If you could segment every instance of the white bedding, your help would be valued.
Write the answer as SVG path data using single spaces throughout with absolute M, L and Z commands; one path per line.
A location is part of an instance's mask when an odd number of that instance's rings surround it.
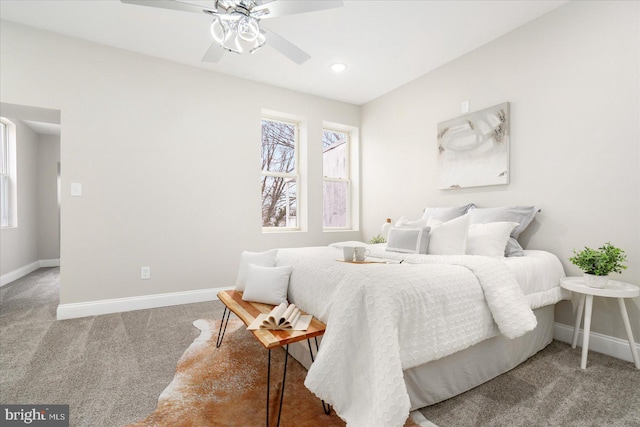
M 278 255 L 278 265 L 293 265 L 289 289 L 289 300 L 327 323 L 327 328 L 320 351 L 307 376 L 306 385 L 317 395 L 333 405 L 339 415 L 351 426 L 403 426 L 409 411 L 409 399 L 403 377 L 403 370 L 446 356 L 501 333 L 509 337 L 517 337 L 534 328 L 536 322 L 529 306 L 556 302 L 563 297 L 556 289 L 559 277 L 550 272 L 542 289 L 533 287 L 535 270 L 553 259 L 541 253 L 531 253 L 530 257 L 537 261 L 508 261 L 476 256 L 433 256 L 398 254 L 383 251 L 385 247 L 371 246 L 372 255 L 405 262 L 401 264 L 357 265 L 337 262 L 343 252 L 337 247 L 281 249 Z M 531 291 L 526 298 L 522 288 Z

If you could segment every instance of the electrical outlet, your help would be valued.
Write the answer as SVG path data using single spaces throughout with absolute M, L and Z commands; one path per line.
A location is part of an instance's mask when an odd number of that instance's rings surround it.
M 144 280 L 152 278 L 151 277 L 151 272 L 150 267 L 146 266 L 147 267 L 141 267 L 141 273 L 140 277 Z
M 464 100 L 466 101 L 461 102 L 461 113 L 468 113 L 470 108 L 470 105 L 468 100 Z

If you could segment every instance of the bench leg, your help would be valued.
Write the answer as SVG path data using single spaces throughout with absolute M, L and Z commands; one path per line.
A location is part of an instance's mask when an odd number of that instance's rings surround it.
M 219 331 L 216 343 L 216 348 L 219 348 L 221 346 L 227 326 L 231 312 L 231 311 L 225 306 Z M 225 320 L 225 314 L 226 316 L 226 323 Z M 223 326 L 224 324 L 224 328 L 223 330 Z
M 288 361 L 288 344 L 285 348 L 285 358 L 283 374 L 282 385 L 279 407 L 279 411 L 276 426 L 279 426 L 281 417 L 282 406 L 284 397 L 284 393 Z M 270 379 L 271 357 L 271 348 L 268 351 L 268 361 L 267 384 L 267 388 L 266 411 L 266 426 L 269 427 L 269 415 L 270 393 Z
M 321 400 L 323 409 L 325 413 L 325 414 L 329 415 L 331 412 L 331 405 L 329 404 L 325 404 L 324 400 Z M 310 339 L 307 340 L 308 344 L 312 363 L 314 362 L 314 358 L 311 345 Z M 317 339 L 317 337 L 314 337 L 315 344 L 316 350 L 316 354 L 318 353 L 319 347 Z

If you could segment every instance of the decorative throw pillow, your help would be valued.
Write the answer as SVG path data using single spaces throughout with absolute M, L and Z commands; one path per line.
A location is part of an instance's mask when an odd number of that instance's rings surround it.
M 270 267 L 275 266 L 277 254 L 277 249 L 273 249 L 265 252 L 251 252 L 245 251 L 241 253 L 240 264 L 235 289 L 238 291 L 244 291 L 248 264 L 253 264 L 261 266 Z
M 484 208 L 473 208 L 469 210 L 472 224 L 480 223 L 499 222 L 515 222 L 520 224 L 512 230 L 509 240 L 505 249 L 505 254 L 507 257 L 514 256 L 524 256 L 523 247 L 517 241 L 519 236 L 529 225 L 537 213 L 538 208 L 534 206 L 508 206 L 506 207 Z
M 480 255 L 492 257 L 504 257 L 506 245 L 510 238 L 510 234 L 514 228 L 518 226 L 518 223 L 512 222 L 494 222 L 483 224 L 470 224 L 469 229 L 467 243 L 467 254 L 472 255 Z
M 469 225 L 469 215 L 464 215 L 446 222 L 442 222 L 436 219 L 429 219 L 428 224 L 431 228 L 428 247 L 427 254 L 438 255 L 464 255 L 466 252 L 467 240 Z
M 429 240 L 429 227 L 414 228 L 402 227 L 395 227 L 390 229 L 387 241 L 386 251 L 406 253 L 426 254 Z
M 416 220 L 408 220 L 406 217 L 402 216 L 394 225 L 395 227 L 400 228 L 422 228 L 426 227 L 426 224 L 427 220 L 423 218 Z
M 287 300 L 287 296 L 289 280 L 292 270 L 291 266 L 268 267 L 260 266 L 253 264 L 248 264 L 246 273 L 246 285 L 242 299 L 246 301 L 257 302 L 267 304 L 278 305 Z
M 428 207 L 423 210 L 423 214 L 422 218 L 428 220 L 432 219 L 441 221 L 445 222 L 450 220 L 461 216 L 467 213 L 470 208 L 475 207 L 474 203 L 462 206 L 454 207 Z

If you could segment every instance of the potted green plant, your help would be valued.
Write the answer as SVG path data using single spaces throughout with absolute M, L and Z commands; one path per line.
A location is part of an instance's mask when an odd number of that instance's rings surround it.
M 597 249 L 586 247 L 578 253 L 574 248 L 573 252 L 574 256 L 570 257 L 569 260 L 583 271 L 586 284 L 591 287 L 602 288 L 607 284 L 609 272 L 620 273 L 628 267 L 622 263 L 626 260 L 626 255 L 623 250 L 614 246 L 609 241 Z
M 369 242 L 371 244 L 387 243 L 384 237 L 382 235 L 378 234 L 378 235 L 371 238 Z

